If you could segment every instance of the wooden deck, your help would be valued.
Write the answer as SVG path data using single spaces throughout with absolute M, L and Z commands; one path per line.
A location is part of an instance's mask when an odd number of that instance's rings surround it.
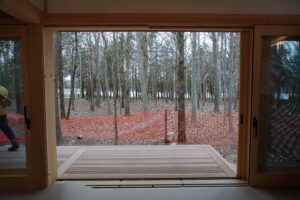
M 20 147 L 18 151 L 13 152 L 9 152 L 8 149 L 11 146 L 9 145 L 2 145 L 4 146 L 0 146 L 0 169 L 19 169 L 26 168 L 26 162 L 25 147 L 24 145 L 20 145 Z
M 90 180 L 117 179 L 121 180 L 126 179 L 165 179 L 202 178 L 219 178 L 236 177 L 234 170 L 228 164 L 210 145 L 149 145 L 145 146 L 63 146 L 57 147 L 58 157 L 58 175 L 59 179 L 70 180 Z

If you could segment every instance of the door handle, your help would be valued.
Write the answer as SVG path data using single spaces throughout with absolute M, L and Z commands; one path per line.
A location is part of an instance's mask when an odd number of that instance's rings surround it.
M 28 107 L 24 106 L 24 119 L 27 130 L 28 129 L 32 128 L 31 127 L 31 121 L 27 116 L 27 108 Z
M 258 137 L 258 121 L 256 117 L 253 117 L 252 125 L 255 130 L 255 135 L 253 136 Z

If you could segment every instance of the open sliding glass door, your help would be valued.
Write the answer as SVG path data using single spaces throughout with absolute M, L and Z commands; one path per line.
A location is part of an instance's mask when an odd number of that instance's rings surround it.
M 28 157 L 30 149 L 29 141 L 29 123 L 26 124 L 26 115 L 28 108 L 28 88 L 28 77 L 26 49 L 26 29 L 22 26 L 0 26 L 0 109 L 0 190 L 26 190 L 29 174 L 30 163 Z M 13 142 L 15 148 L 10 148 Z
M 254 38 L 254 58 L 253 81 L 252 123 L 251 139 L 250 174 L 250 185 L 300 185 L 300 26 L 256 26 Z

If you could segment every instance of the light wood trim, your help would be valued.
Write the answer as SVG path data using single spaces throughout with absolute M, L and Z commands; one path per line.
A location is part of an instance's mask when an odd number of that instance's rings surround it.
M 26 138 L 25 136 L 26 142 L 26 169 L 0 169 L 0 191 L 27 191 L 30 187 L 30 182 L 29 177 L 31 166 L 31 157 L 32 159 L 31 150 L 31 131 L 26 129 Z M 24 105 L 30 106 L 29 85 L 29 74 L 28 55 L 28 48 L 26 28 L 25 26 L 0 26 L 0 39 L 16 39 L 20 41 L 21 49 L 21 58 L 22 72 L 22 76 L 24 87 L 24 94 L 23 99 Z
M 260 155 L 265 150 L 261 149 L 263 140 L 261 140 L 264 133 L 260 132 L 261 130 L 259 123 L 258 125 L 258 131 L 259 136 L 257 137 L 254 136 L 253 130 L 251 130 L 251 137 L 250 160 L 250 169 L 249 182 L 251 186 L 256 186 L 287 185 L 300 185 L 300 176 L 299 172 L 292 170 L 291 171 L 285 170 L 280 171 L 278 170 L 262 171 L 259 167 L 261 164 Z M 300 26 L 256 26 L 254 33 L 254 46 L 253 77 L 253 85 L 252 116 L 256 116 L 258 119 L 258 124 L 262 119 L 259 118 L 260 112 L 260 104 L 262 103 L 259 95 L 260 91 L 261 83 L 261 69 L 262 65 L 261 61 L 262 53 L 262 36 L 272 36 L 276 35 L 293 36 L 300 36 Z M 263 107 L 267 107 L 269 105 L 264 104 Z
M 47 168 L 47 157 L 46 128 L 46 124 L 45 115 L 47 115 L 45 107 L 45 99 L 44 92 L 45 88 L 44 79 L 44 72 L 43 31 L 43 25 L 28 25 L 27 28 L 28 54 L 29 69 L 30 83 L 29 93 L 30 97 L 29 117 L 31 120 L 31 137 L 30 146 L 32 151 L 30 156 L 32 156 L 30 173 L 31 189 L 35 190 L 45 188 L 47 185 L 47 177 L 48 173 Z
M 288 24 L 293 25 L 300 24 L 300 15 L 266 15 L 258 14 L 260 15 L 250 14 L 45 14 L 43 22 L 47 26 L 96 26 L 125 27 L 140 26 L 149 27 L 153 29 L 165 27 L 169 27 L 178 28 L 183 27 L 190 29 L 201 26 L 202 28 L 207 27 L 229 27 L 234 28 L 251 27 L 258 24 L 279 24 L 277 25 Z
M 46 123 L 47 150 L 48 168 L 48 185 L 51 185 L 56 182 L 57 178 L 57 165 L 56 142 L 56 125 L 55 102 L 55 79 L 54 62 L 53 49 L 54 45 L 53 40 L 54 33 L 48 29 L 44 29 L 44 57 L 45 55 L 44 72 L 45 92 L 45 101 Z
M 244 28 L 232 27 L 204 27 L 200 26 L 190 27 L 183 27 L 177 26 L 179 27 L 156 26 L 158 27 L 141 26 L 135 25 L 137 26 L 106 26 L 102 25 L 104 26 L 48 26 L 45 28 L 54 31 L 76 32 L 94 32 L 105 31 L 109 32 L 118 31 L 126 31 L 137 32 L 141 31 L 154 32 L 167 31 L 165 32 L 174 31 L 187 31 L 208 32 L 214 32 L 212 31 L 221 32 L 237 32 L 251 30 L 253 29 L 245 27 Z
M 249 172 L 249 157 L 250 137 L 251 115 L 251 102 L 252 94 L 251 96 L 252 86 L 252 73 L 253 39 L 253 31 L 252 30 L 248 31 L 242 31 L 240 41 L 240 78 L 240 106 L 239 117 L 243 114 L 243 124 L 239 125 L 238 139 L 239 143 L 238 146 L 237 173 L 237 177 L 239 177 L 243 180 L 248 180 Z
M 260 73 L 259 71 L 261 51 L 261 34 L 257 28 L 256 26 L 254 34 L 254 45 L 253 64 L 253 74 L 252 95 L 253 95 L 252 102 L 252 108 L 251 123 L 252 121 L 252 116 L 256 116 L 259 112 L 257 105 L 259 104 L 259 98 L 258 100 L 259 95 L 255 95 L 254 91 L 255 92 L 258 93 L 257 88 L 259 88 L 260 82 Z M 253 127 L 251 125 L 251 134 L 250 138 L 251 142 L 250 153 L 250 163 L 249 180 L 249 184 L 252 186 L 258 185 L 257 184 L 256 178 L 258 169 L 257 168 L 258 148 L 259 148 L 257 139 L 254 135 Z
M 0 8 L 1 10 L 9 15 L 10 15 L 21 21 L 29 24 L 36 23 L 41 23 L 42 19 L 42 15 L 41 11 L 26 0 L 20 0 L 16 2 L 17 1 L 7 0 L 0 0 Z
M 251 98 L 252 56 L 253 37 L 253 33 L 252 29 L 246 28 L 239 29 L 237 28 L 232 29 L 228 28 L 211 28 L 207 29 L 199 28 L 195 28 L 192 30 L 197 30 L 204 31 L 202 30 L 213 31 L 241 31 L 241 77 L 241 81 L 240 91 L 244 91 L 240 95 L 241 108 L 241 112 L 244 116 L 244 122 L 243 126 L 240 126 L 239 133 L 239 141 L 237 177 L 241 178 L 243 180 L 248 180 L 249 173 L 249 143 L 250 127 L 251 121 L 250 123 Z M 55 31 L 98 31 L 103 30 L 107 31 L 113 29 L 108 27 L 105 28 L 101 27 L 87 27 L 83 26 L 73 27 L 62 27 L 59 26 L 55 27 L 49 27 L 45 28 L 49 33 Z M 52 151 L 51 154 L 56 151 L 56 140 L 54 136 L 53 131 L 55 131 L 55 124 L 50 125 L 47 120 L 47 127 L 52 126 L 52 131 L 47 131 L 48 139 L 48 145 L 50 145 L 47 150 Z M 55 157 L 53 156 L 49 158 L 49 163 L 54 169 L 57 162 Z M 46 57 L 52 55 L 48 49 L 52 49 L 51 43 L 46 43 Z M 47 59 L 45 67 L 49 70 L 53 67 L 53 63 L 49 62 L 52 59 Z M 48 92 L 53 90 L 48 88 L 46 96 L 49 97 L 47 100 L 52 99 Z M 124 27 L 113 27 L 114 30 L 120 30 L 124 31 Z M 132 31 L 136 29 L 136 27 L 125 27 L 126 30 L 130 30 Z M 141 30 L 147 30 L 147 27 L 137 27 Z M 51 39 L 47 39 L 47 41 L 51 41 L 52 37 Z M 54 179 L 49 182 L 53 183 Z M 49 109 L 46 113 L 50 113 Z M 50 133 L 52 136 L 48 137 Z M 187 30 L 186 28 L 181 30 Z M 48 34 L 47 37 L 51 37 Z M 54 107 L 54 101 L 52 106 Z M 52 174 L 54 176 L 54 170 Z

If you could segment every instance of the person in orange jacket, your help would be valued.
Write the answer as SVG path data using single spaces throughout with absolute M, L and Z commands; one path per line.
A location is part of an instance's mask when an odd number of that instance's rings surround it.
M 17 141 L 14 133 L 10 127 L 9 128 L 6 112 L 6 108 L 11 105 L 11 102 L 8 97 L 9 95 L 8 90 L 4 87 L 0 85 L 0 128 L 1 130 L 6 136 L 10 141 L 12 146 L 9 149 L 8 147 L 8 151 L 16 151 L 19 147 L 19 145 Z

